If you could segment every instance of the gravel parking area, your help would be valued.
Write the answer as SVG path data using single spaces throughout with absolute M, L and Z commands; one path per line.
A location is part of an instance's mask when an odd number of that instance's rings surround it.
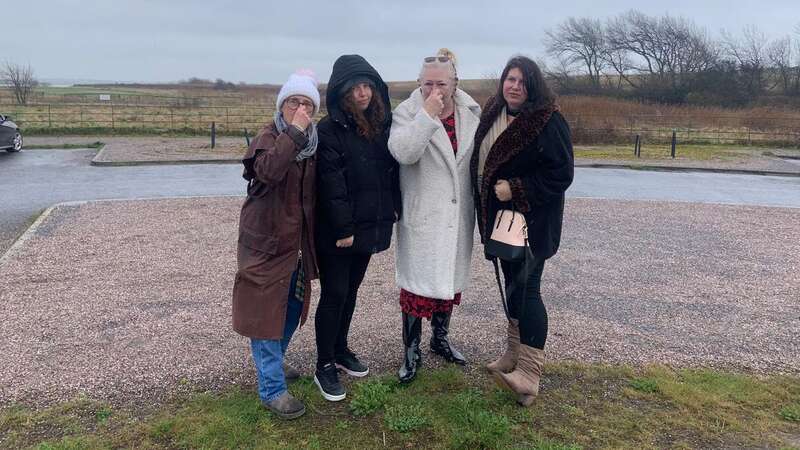
M 199 198 L 166 200 L 103 202 L 59 207 L 0 264 L 0 404 L 47 405 L 83 394 L 117 404 L 151 404 L 179 391 L 255 382 L 247 341 L 230 330 L 230 295 L 235 268 L 236 228 L 242 198 Z M 550 360 L 713 367 L 755 373 L 800 374 L 800 234 L 800 209 L 657 202 L 569 199 L 561 252 L 546 264 L 542 292 L 549 309 L 550 333 L 547 350 Z M 374 257 L 360 293 L 350 343 L 375 372 L 393 372 L 400 359 L 401 334 L 392 250 Z M 471 360 L 468 368 L 481 377 L 480 366 L 495 357 L 504 346 L 504 319 L 491 266 L 477 247 L 473 260 L 474 279 L 452 321 L 451 340 Z M 312 319 L 298 332 L 290 350 L 290 362 L 310 374 L 315 356 Z M 426 355 L 426 367 L 430 367 L 435 357 Z

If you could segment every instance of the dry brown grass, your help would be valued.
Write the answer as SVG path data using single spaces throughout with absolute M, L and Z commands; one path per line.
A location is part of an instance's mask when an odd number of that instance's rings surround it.
M 559 98 L 559 102 L 565 115 L 585 122 L 595 128 L 601 128 L 610 124 L 617 129 L 630 126 L 631 122 L 658 122 L 664 124 L 673 124 L 677 128 L 749 128 L 753 130 L 775 130 L 786 129 L 800 131 L 800 110 L 788 108 L 758 107 L 736 109 L 704 106 L 651 104 L 605 97 L 575 96 L 564 96 Z
M 22 107 L 9 105 L 0 91 L 0 112 L 9 114 L 25 127 L 31 129 L 71 129 L 78 130 L 97 129 L 167 131 L 207 130 L 213 120 L 220 132 L 237 132 L 257 129 L 274 115 L 274 101 L 278 87 L 269 85 L 239 87 L 230 91 L 222 91 L 200 86 L 152 85 L 58 88 L 47 88 L 41 92 L 48 103 Z M 578 96 L 563 96 L 558 99 L 562 110 L 570 123 L 575 141 L 588 144 L 629 142 L 637 133 L 650 142 L 667 142 L 674 129 L 683 142 L 800 145 L 800 110 L 789 107 L 757 107 L 734 109 L 705 106 L 682 106 L 645 103 L 606 97 Z M 461 80 L 460 87 L 468 92 L 482 105 L 495 90 L 496 84 L 491 79 Z M 415 81 L 389 82 L 393 106 L 407 98 L 418 85 Z M 99 101 L 97 92 L 112 92 L 114 105 Z M 325 85 L 319 86 L 324 100 Z

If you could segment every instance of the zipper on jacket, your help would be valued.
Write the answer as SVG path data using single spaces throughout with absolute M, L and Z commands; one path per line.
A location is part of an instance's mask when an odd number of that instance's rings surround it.
M 380 217 L 382 209 L 382 204 L 381 200 L 383 192 L 382 176 L 381 178 L 379 175 L 378 180 L 377 211 L 376 215 L 375 238 L 373 245 L 372 252 L 373 254 L 377 253 L 380 229 L 379 227 L 380 221 Z M 380 160 L 376 158 L 376 165 Z
M 304 189 L 305 179 L 306 173 L 307 161 L 303 161 L 302 166 L 301 173 L 300 194 L 301 216 L 301 230 L 296 263 L 295 264 L 296 269 L 298 265 L 302 260 L 302 242 L 304 233 L 306 233 L 306 225 L 304 203 Z

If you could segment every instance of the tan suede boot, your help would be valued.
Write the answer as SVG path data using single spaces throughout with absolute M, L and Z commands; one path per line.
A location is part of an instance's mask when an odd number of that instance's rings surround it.
M 510 373 L 516 368 L 519 351 L 520 342 L 519 323 L 517 319 L 510 319 L 508 323 L 507 336 L 507 348 L 504 354 L 498 359 L 486 365 L 487 370 L 491 372 Z
M 518 394 L 517 402 L 523 406 L 530 406 L 539 392 L 539 384 L 545 357 L 544 351 L 536 348 L 524 345 L 520 345 L 519 350 L 519 356 L 516 368 L 513 372 L 507 374 L 499 372 L 493 372 L 494 378 L 498 385 L 502 387 L 510 390 Z

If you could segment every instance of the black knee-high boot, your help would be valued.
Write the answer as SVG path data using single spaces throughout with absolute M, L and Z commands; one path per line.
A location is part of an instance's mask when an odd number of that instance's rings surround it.
M 448 333 L 451 313 L 437 312 L 432 315 L 431 321 L 432 331 L 432 335 L 430 343 L 430 347 L 432 352 L 443 357 L 449 362 L 455 363 L 461 365 L 465 365 L 466 361 L 463 355 L 457 350 L 450 345 L 448 338 Z
M 399 382 L 410 382 L 415 378 L 417 370 L 421 366 L 422 362 L 421 354 L 420 350 L 421 330 L 422 319 L 406 313 L 402 313 L 403 325 L 404 361 L 398 372 Z

